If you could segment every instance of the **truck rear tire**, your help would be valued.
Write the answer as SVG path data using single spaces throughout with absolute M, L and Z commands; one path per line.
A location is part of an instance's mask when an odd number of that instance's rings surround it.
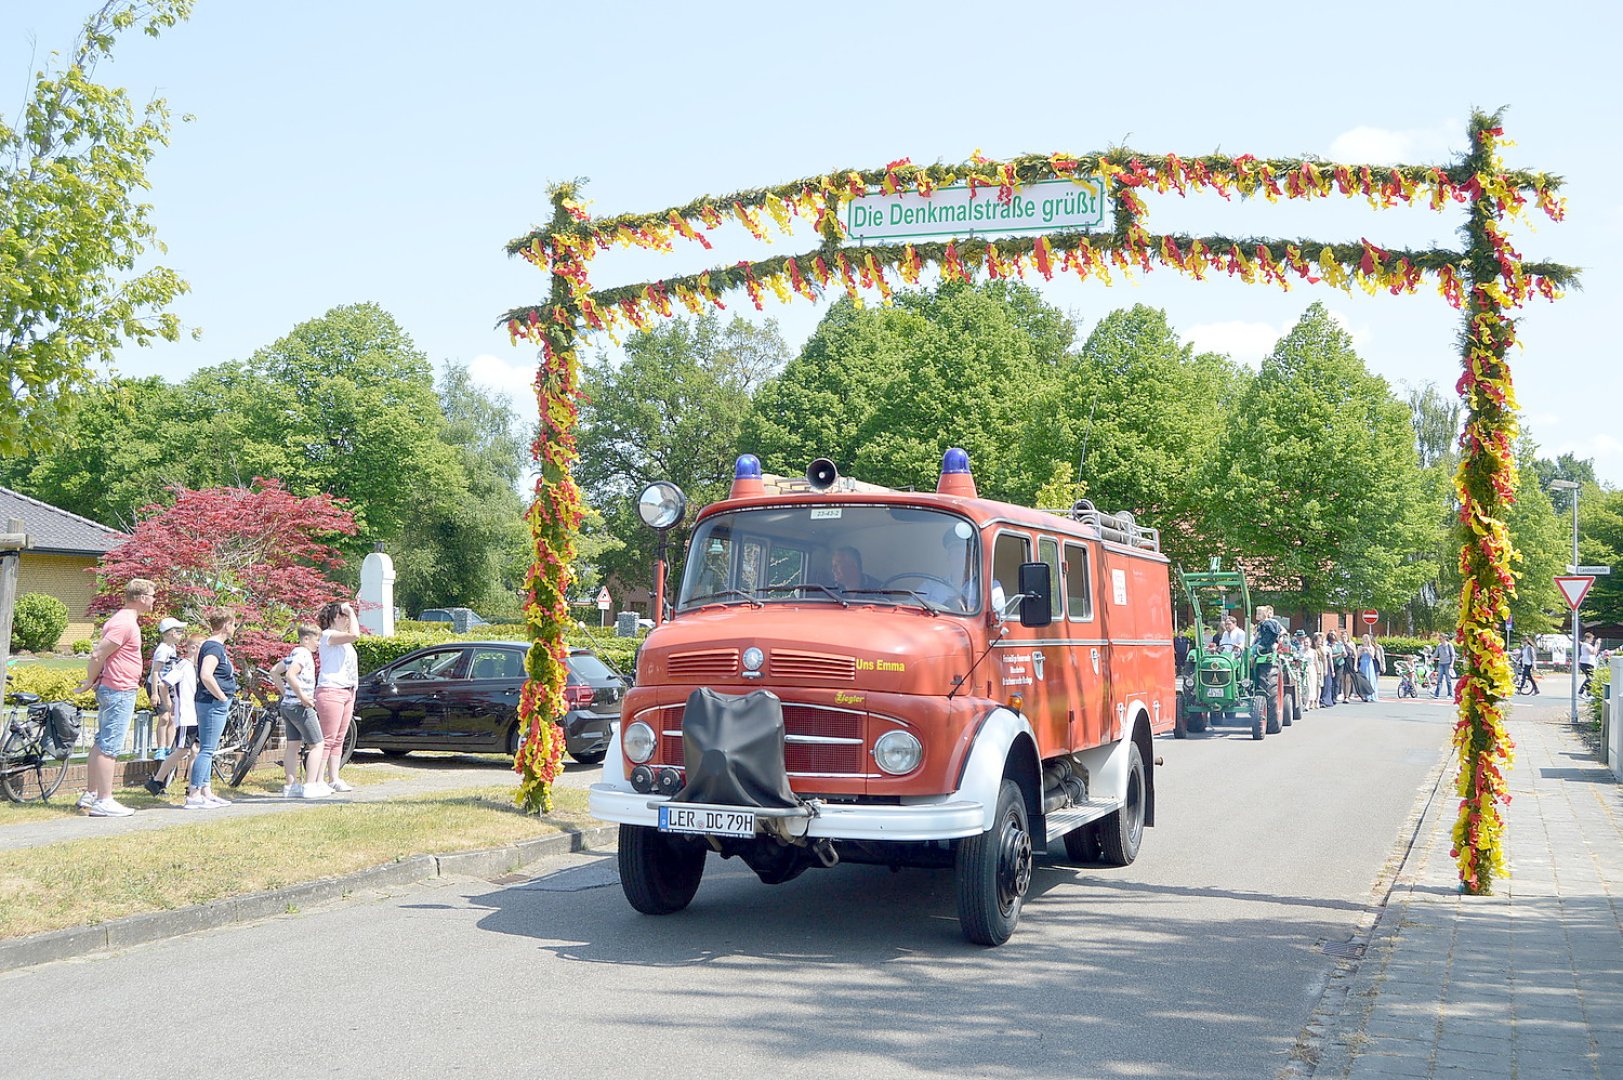
M 1263 740 L 1266 720 L 1266 699 L 1261 695 L 1254 695 L 1251 699 L 1251 732 L 1253 740 Z
M 661 915 L 676 912 L 688 906 L 698 890 L 704 868 L 706 849 L 692 842 L 674 839 L 649 827 L 621 824 L 619 828 L 618 865 L 623 891 L 631 907 L 644 914 Z
M 1137 743 L 1130 743 L 1125 801 L 1121 808 L 1099 822 L 1097 828 L 1102 860 L 1108 865 L 1125 866 L 1134 862 L 1141 843 L 1145 816 L 1146 781 L 1142 756 Z
M 959 841 L 956 857 L 956 880 L 958 912 L 963 935 L 973 943 L 991 946 L 1002 945 L 1013 933 L 1031 880 L 1034 856 L 1024 797 L 1016 781 L 1006 778 L 1002 781 L 991 829 Z

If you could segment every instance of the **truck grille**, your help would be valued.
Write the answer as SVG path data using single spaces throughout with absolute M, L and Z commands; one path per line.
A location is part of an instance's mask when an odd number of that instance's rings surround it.
M 776 649 L 770 654 L 770 674 L 774 677 L 812 679 L 826 681 L 853 682 L 855 677 L 855 658 L 848 655 L 836 655 Z
M 738 674 L 739 654 L 738 649 L 711 649 L 672 654 L 667 661 L 669 674 L 672 679 L 682 681 L 698 681 L 730 678 Z
M 786 731 L 785 764 L 790 776 L 819 775 L 861 776 L 866 774 L 865 713 L 821 706 L 785 703 L 783 709 Z M 685 763 L 681 722 L 684 706 L 676 705 L 659 709 L 660 742 L 659 763 L 679 766 Z

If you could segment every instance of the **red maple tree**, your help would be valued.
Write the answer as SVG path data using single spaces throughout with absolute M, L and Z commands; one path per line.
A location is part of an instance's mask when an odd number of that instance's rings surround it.
M 124 585 L 133 578 L 146 578 L 157 585 L 157 602 L 149 622 L 173 615 L 201 627 L 204 611 L 219 606 L 237 613 L 238 627 L 231 651 L 249 664 L 268 667 L 285 655 L 295 622 L 313 619 L 320 606 L 330 600 L 348 598 L 349 590 L 334 583 L 328 575 L 345 562 L 328 540 L 357 532 L 353 514 L 330 495 L 320 494 L 299 499 L 274 479 L 255 478 L 250 487 L 220 487 L 198 490 L 176 486 L 168 489 L 173 501 L 143 507 L 132 535 L 104 556 L 98 569 L 98 592 L 90 608 L 93 615 L 107 614 L 122 607 Z

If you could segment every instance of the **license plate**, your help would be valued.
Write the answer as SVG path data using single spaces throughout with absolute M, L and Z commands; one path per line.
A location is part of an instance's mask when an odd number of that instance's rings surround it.
M 659 807 L 658 830 L 665 832 L 751 837 L 756 834 L 756 818 L 754 813 L 746 810 L 665 804 Z
M 1206 692 L 1208 697 L 1213 698 L 1221 698 L 1224 694 L 1224 688 L 1220 687 L 1209 687 Z

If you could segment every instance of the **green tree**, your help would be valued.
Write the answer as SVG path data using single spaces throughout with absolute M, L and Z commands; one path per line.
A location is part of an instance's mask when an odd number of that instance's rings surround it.
M 98 63 L 111 57 L 116 36 L 137 26 L 152 37 L 189 16 L 193 0 L 110 0 L 89 17 L 62 70 L 40 69 L 18 117 L 0 120 L 0 360 L 10 392 L 0 407 L 0 455 L 45 446 L 70 410 L 74 395 L 93 382 L 97 363 L 110 363 L 122 344 L 177 339 L 182 327 L 167 307 L 189 287 L 172 269 L 142 265 L 147 248 L 157 244 L 150 205 L 136 201 L 136 193 L 147 186 L 148 165 L 171 131 L 167 105 L 154 97 L 138 115 L 124 90 L 101 85 L 92 78 Z
M 727 494 L 742 420 L 750 406 L 750 387 L 779 364 L 786 350 L 774 324 L 757 327 L 737 317 L 725 327 L 711 314 L 692 320 L 674 320 L 627 340 L 623 362 L 599 354 L 582 374 L 584 398 L 579 433 L 580 462 L 575 475 L 589 501 L 601 511 L 609 532 L 625 543 L 621 549 L 602 548 L 596 554 L 601 570 L 631 584 L 651 585 L 655 538 L 638 518 L 633 500 L 646 482 L 667 479 L 684 489 L 693 510 Z M 686 523 L 671 533 L 677 563 L 691 514 Z
M 1517 635 L 1550 632 L 1558 623 L 1566 605 L 1554 583 L 1554 577 L 1564 572 L 1570 557 L 1570 533 L 1563 518 L 1557 515 L 1548 493 L 1536 483 L 1535 445 L 1525 437 L 1518 446 L 1518 465 L 1521 478 L 1516 498 L 1506 516 L 1506 525 L 1516 552 L 1512 566 L 1518 583 L 1510 607 Z M 1457 565 L 1452 579 L 1458 588 Z
M 1027 424 L 1026 466 L 1035 476 L 1057 468 L 1080 480 L 1080 490 L 1102 510 L 1130 510 L 1145 524 L 1161 528 L 1164 550 L 1176 561 L 1203 566 L 1210 555 L 1231 553 L 1231 548 L 1210 520 L 1212 477 L 1224 457 L 1234 398 L 1247 381 L 1244 372 L 1219 354 L 1199 354 L 1178 340 L 1163 311 L 1138 305 L 1107 314 L 1033 409 L 1034 421 Z
M 1584 565 L 1607 565 L 1615 568 L 1613 574 L 1597 577 L 1582 606 L 1582 618 L 1587 623 L 1623 623 L 1623 491 L 1588 484 L 1579 494 L 1580 562 Z M 1561 538 L 1558 572 L 1564 573 L 1571 556 L 1570 523 L 1572 492 L 1562 492 L 1562 498 L 1555 511 Z M 1565 599 L 1559 598 L 1551 608 L 1564 623 L 1566 616 Z
M 1044 389 L 1071 360 L 1074 325 L 1027 286 L 998 282 L 980 285 L 949 284 L 932 291 L 898 293 L 894 306 L 858 309 L 844 299 L 835 304 L 801 352 L 776 379 L 762 387 L 742 431 L 740 449 L 758 453 L 772 470 L 795 475 L 815 457 L 826 456 L 860 479 L 898 488 L 933 483 L 945 448 L 957 445 L 969 450 L 981 494 L 1028 503 L 1053 472 L 1046 466 L 1035 474 L 1020 457 L 1025 426 L 1043 420 L 1034 411 Z
M 1431 383 L 1404 388 L 1421 471 L 1422 502 L 1434 508 L 1432 520 L 1437 577 L 1422 583 L 1406 607 L 1411 630 L 1437 631 L 1451 628 L 1457 620 L 1460 579 L 1458 572 L 1459 541 L 1452 530 L 1459 510 L 1454 487 L 1454 474 L 1459 462 L 1458 447 L 1462 407 L 1457 398 L 1449 397 Z
M 1415 439 L 1405 406 L 1394 398 L 1386 381 L 1368 373 L 1347 333 L 1315 302 L 1278 344 L 1240 397 L 1219 476 L 1227 497 L 1214 511 L 1230 539 L 1254 561 L 1265 589 L 1304 614 L 1366 606 L 1388 609 L 1408 601 L 1423 582 L 1435 576 L 1430 507 L 1424 502 Z

